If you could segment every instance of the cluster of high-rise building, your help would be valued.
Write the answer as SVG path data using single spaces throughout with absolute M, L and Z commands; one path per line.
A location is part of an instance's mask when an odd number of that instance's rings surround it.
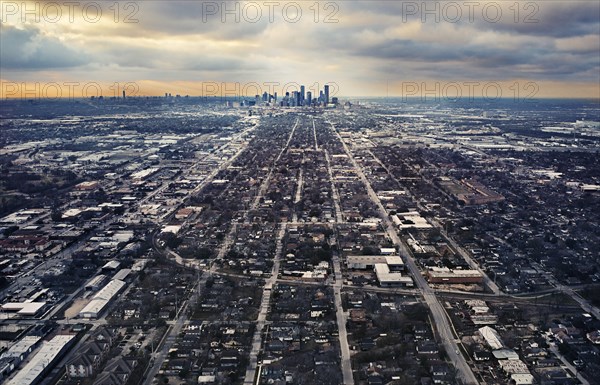
M 277 105 L 284 107 L 318 106 L 327 106 L 333 104 L 338 104 L 338 98 L 336 97 L 330 98 L 330 89 L 329 85 L 324 85 L 324 89 L 319 91 L 319 94 L 316 98 L 311 91 L 307 91 L 305 86 L 301 85 L 299 91 L 286 92 L 284 98 L 279 98 L 277 92 L 270 94 L 268 92 L 264 92 L 261 97 L 260 95 L 256 95 L 254 101 L 241 102 L 250 105 L 266 104 Z

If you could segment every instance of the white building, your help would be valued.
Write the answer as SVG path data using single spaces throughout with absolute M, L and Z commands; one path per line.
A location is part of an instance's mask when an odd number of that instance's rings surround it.
M 1 306 L 2 311 L 9 312 L 14 312 L 21 316 L 32 317 L 39 313 L 41 309 L 46 306 L 46 302 L 13 302 L 7 303 Z
M 119 293 L 125 285 L 125 282 L 118 280 L 112 280 L 97 293 L 92 299 L 79 313 L 79 318 L 98 318 L 99 315 L 111 301 L 115 295 Z
M 389 266 L 384 263 L 375 264 L 374 270 L 378 281 L 381 286 L 413 286 L 412 278 L 408 276 L 404 276 L 398 272 L 391 272 Z
M 489 347 L 495 350 L 498 349 L 503 349 L 504 345 L 499 335 L 496 330 L 488 326 L 478 329 L 479 334 L 482 336 Z

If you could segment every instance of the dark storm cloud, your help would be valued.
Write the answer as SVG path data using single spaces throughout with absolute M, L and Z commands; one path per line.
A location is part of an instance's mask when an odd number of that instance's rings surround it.
M 525 2 L 493 1 L 422 1 L 354 1 L 341 3 L 341 7 L 348 12 L 357 12 L 375 15 L 379 15 L 383 18 L 393 18 L 399 24 L 414 21 L 423 21 L 428 24 L 445 23 L 455 23 L 462 26 L 472 25 L 481 31 L 500 31 L 509 33 L 558 38 L 600 33 L 600 1 L 529 1 Z M 460 11 L 460 16 L 456 13 L 456 9 Z M 379 28 L 387 25 L 383 22 Z
M 88 57 L 69 47 L 59 40 L 54 38 L 43 35 L 41 31 L 34 27 L 28 26 L 21 28 L 0 24 L 0 59 L 1 67 L 5 69 L 38 70 L 75 67 L 88 62 Z
M 514 33 L 524 34 L 543 37 L 552 37 L 557 38 L 579 36 L 589 34 L 596 34 L 600 33 L 600 2 L 595 1 L 579 2 L 553 2 L 534 2 L 536 8 L 531 8 L 525 11 L 521 10 L 519 17 L 519 22 L 511 21 L 512 16 L 497 23 L 487 23 L 481 19 L 477 20 L 477 24 L 478 28 Z M 532 16 L 529 23 L 525 20 L 528 15 Z
M 528 50 L 518 49 L 508 49 L 482 45 L 466 45 L 430 42 L 421 42 L 410 40 L 393 39 L 377 45 L 369 45 L 355 50 L 353 54 L 360 56 L 415 62 L 421 62 L 441 63 L 459 61 L 476 66 L 497 67 L 531 63 L 544 54 L 544 50 L 539 47 L 534 47 Z
M 492 23 L 478 18 L 472 24 L 464 16 L 460 23 L 448 23 L 441 17 L 441 22 L 422 22 L 419 14 L 403 19 L 403 4 L 398 2 L 369 2 L 368 6 L 363 2 L 344 3 L 355 12 L 363 13 L 366 21 L 359 26 L 343 25 L 331 31 L 321 43 L 326 45 L 323 50 L 334 50 L 337 54 L 355 56 L 357 61 L 379 59 L 371 69 L 374 72 L 410 74 L 412 78 L 426 77 L 485 78 L 509 78 L 528 77 L 537 79 L 598 81 L 599 76 L 593 74 L 600 65 L 598 21 L 600 2 L 574 2 L 571 9 L 568 4 L 560 4 L 556 2 L 536 3 L 535 23 L 515 23 L 512 14 L 506 14 L 500 22 Z M 533 9 L 527 14 L 522 8 L 519 15 L 521 22 Z M 501 3 L 505 12 L 512 3 Z M 372 23 L 373 14 L 380 23 Z M 416 25 L 420 29 L 416 33 L 411 28 Z
M 425 72 L 426 67 L 435 67 L 434 74 L 443 77 L 449 73 L 458 74 L 463 78 L 500 78 L 527 77 L 551 79 L 580 79 L 583 73 L 588 73 L 599 66 L 598 52 L 592 53 L 559 53 L 547 46 L 528 47 L 524 46 L 518 46 L 511 49 L 480 45 L 463 46 L 459 45 L 454 46 L 440 43 L 420 42 L 405 40 L 391 40 L 378 45 L 364 47 L 353 52 L 353 54 L 362 57 L 377 57 L 383 59 L 392 66 L 402 66 L 408 63 L 422 63 L 422 67 L 418 68 L 413 66 L 414 73 Z M 433 75 L 430 71 L 427 75 Z
M 353 53 L 359 56 L 376 57 L 385 59 L 410 61 L 446 62 L 460 60 L 472 60 L 485 58 L 488 53 L 498 53 L 492 50 L 481 51 L 471 47 L 466 47 L 458 48 L 444 43 L 426 42 L 420 42 L 409 40 L 393 39 L 377 45 L 371 45 L 355 50 Z M 507 57 L 505 60 L 513 61 L 516 59 Z
M 139 22 L 134 25 L 137 34 L 142 35 L 146 33 L 153 35 L 196 35 L 201 34 L 219 40 L 252 38 L 264 32 L 269 26 L 269 20 L 268 7 L 263 6 L 261 2 L 250 2 L 257 5 L 248 6 L 245 2 L 235 1 L 147 1 L 139 3 L 139 11 L 136 16 Z
M 387 61 L 376 67 L 374 72 L 384 74 L 389 79 L 398 79 L 406 81 L 413 81 L 423 79 L 434 79 L 450 81 L 464 80 L 479 81 L 489 81 L 506 80 L 518 78 L 538 81 L 549 80 L 593 82 L 600 82 L 600 67 L 594 59 L 581 60 L 577 57 L 569 55 L 559 55 L 547 54 L 529 62 L 512 65 L 503 65 L 493 62 L 487 65 L 484 59 L 476 65 L 469 63 L 468 71 L 465 70 L 465 65 L 463 61 L 449 62 L 443 64 L 430 62 Z

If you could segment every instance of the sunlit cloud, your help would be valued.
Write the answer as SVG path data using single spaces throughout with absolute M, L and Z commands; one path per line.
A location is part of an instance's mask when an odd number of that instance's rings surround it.
M 381 83 L 435 78 L 441 81 L 509 81 L 523 79 L 544 84 L 558 96 L 572 95 L 571 89 L 577 88 L 579 96 L 600 97 L 600 22 L 598 18 L 600 6 L 597 2 L 536 2 L 533 9 L 523 6 L 517 13 L 508 7 L 514 3 L 480 2 L 471 15 L 463 5 L 459 16 L 443 2 L 428 2 L 429 15 L 420 8 L 423 3 L 376 1 L 326 2 L 299 2 L 301 15 L 284 1 L 271 10 L 261 2 L 242 1 L 214 2 L 201 1 L 80 2 L 70 10 L 63 5 L 59 13 L 52 2 L 3 2 L 0 67 L 5 82 L 22 82 L 67 81 L 132 82 L 142 85 L 145 94 L 162 94 L 161 86 L 182 94 L 193 94 L 198 91 L 198 82 L 336 82 L 344 95 L 382 95 Z M 502 18 L 493 21 L 493 4 L 501 4 Z M 488 5 L 488 15 L 481 12 Z

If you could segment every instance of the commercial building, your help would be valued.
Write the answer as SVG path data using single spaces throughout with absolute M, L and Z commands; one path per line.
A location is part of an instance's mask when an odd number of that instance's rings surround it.
M 149 168 L 147 169 L 135 172 L 131 174 L 131 179 L 135 182 L 139 182 L 144 180 L 151 176 L 155 173 L 159 171 L 159 169 L 157 168 Z
M 32 317 L 36 316 L 46 305 L 46 302 L 13 302 L 7 303 L 1 306 L 2 311 L 7 312 L 12 312 L 18 314 L 19 316 Z
M 358 256 L 348 256 L 346 259 L 346 264 L 349 269 L 362 270 L 369 269 L 373 269 L 376 264 L 387 264 L 390 268 L 391 271 L 400 271 L 404 270 L 404 263 L 400 257 L 396 256 L 374 255 L 362 255 Z
M 428 280 L 431 283 L 461 284 L 466 284 L 483 283 L 483 274 L 476 270 L 453 270 L 441 268 L 434 268 L 427 272 Z
M 398 272 L 392 272 L 387 264 L 383 263 L 379 263 L 374 265 L 374 270 L 378 281 L 381 286 L 413 286 L 413 280 L 408 276 L 404 276 Z
M 464 179 L 460 181 L 456 181 L 450 178 L 444 177 L 437 183 L 458 201 L 466 205 L 479 205 L 503 201 L 505 197 L 488 188 L 478 181 L 470 179 L 468 180 Z
M 408 212 L 398 213 L 391 216 L 391 218 L 395 226 L 397 226 L 399 230 L 413 228 L 422 230 L 432 228 L 432 225 L 416 211 L 410 211 Z

